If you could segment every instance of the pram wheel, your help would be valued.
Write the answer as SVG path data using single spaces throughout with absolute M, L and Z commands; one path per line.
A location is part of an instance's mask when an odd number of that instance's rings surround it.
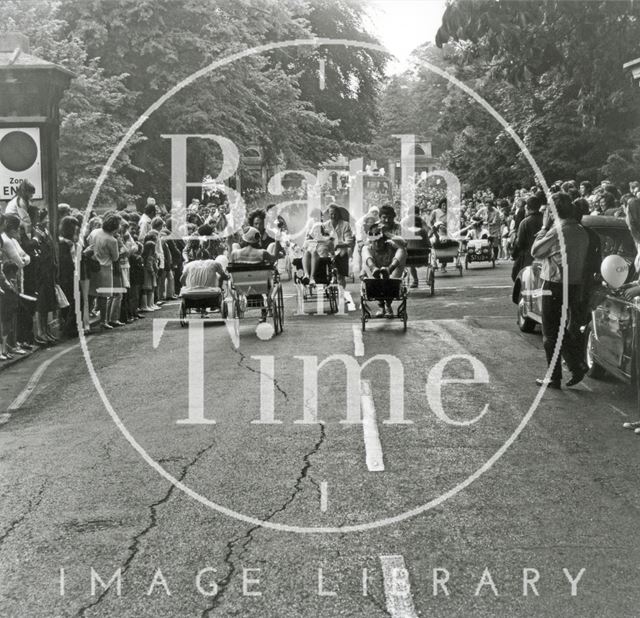
M 284 328 L 284 300 L 282 288 L 279 284 L 277 290 L 272 299 L 272 315 L 274 327 L 274 331 L 276 335 L 283 332 Z
M 179 317 L 181 327 L 186 327 L 187 325 L 187 312 L 185 300 L 183 299 L 181 302 Z
M 331 284 L 325 288 L 327 297 L 329 302 L 329 313 L 337 313 L 338 309 L 338 291 L 336 285 Z

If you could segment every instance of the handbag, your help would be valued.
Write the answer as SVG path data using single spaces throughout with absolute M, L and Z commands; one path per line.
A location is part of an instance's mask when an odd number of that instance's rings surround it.
M 59 308 L 62 309 L 69 307 L 70 304 L 68 300 L 61 287 L 56 283 L 54 287 L 56 299 Z

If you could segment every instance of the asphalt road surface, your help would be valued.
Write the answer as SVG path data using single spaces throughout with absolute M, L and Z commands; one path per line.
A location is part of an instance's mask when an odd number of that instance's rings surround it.
M 637 616 L 640 542 L 634 535 L 640 507 L 639 465 L 640 437 L 622 428 L 623 421 L 636 418 L 633 395 L 620 383 L 587 379 L 577 388 L 546 392 L 534 407 L 539 392 L 533 380 L 546 370 L 540 335 L 519 333 L 510 296 L 510 264 L 500 262 L 495 270 L 476 266 L 464 274 L 437 274 L 435 298 L 421 288 L 410 291 L 408 332 L 396 321 L 372 321 L 361 334 L 358 310 L 340 316 L 316 315 L 313 302 L 298 316 L 293 284 L 285 282 L 285 333 L 265 341 L 256 336 L 257 314 L 241 320 L 238 348 L 225 324 L 205 324 L 200 354 L 194 329 L 170 321 L 161 332 L 159 319 L 178 317 L 175 303 L 123 330 L 90 336 L 87 345 L 96 376 L 114 415 L 109 414 L 90 376 L 81 349 L 73 341 L 39 353 L 0 374 L 1 447 L 0 616 L 239 616 L 284 618 L 306 616 Z M 194 416 L 200 394 L 206 423 L 177 423 Z M 203 367 L 202 390 L 194 379 L 189 410 L 189 371 L 194 375 Z M 152 467 L 150 461 L 177 481 L 178 487 Z M 332 356 L 315 377 L 314 366 Z M 357 302 L 359 285 L 348 284 Z

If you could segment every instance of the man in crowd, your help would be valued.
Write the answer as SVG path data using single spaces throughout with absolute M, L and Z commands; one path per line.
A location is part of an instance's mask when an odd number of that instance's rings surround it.
M 531 248 L 535 240 L 536 236 L 542 227 L 543 219 L 542 215 L 540 211 L 541 206 L 539 198 L 535 196 L 531 196 L 526 200 L 525 213 L 525 217 L 521 222 L 517 229 L 516 237 L 513 248 L 512 255 L 514 262 L 512 270 L 512 280 L 515 281 L 520 270 L 531 264 L 533 260 L 531 253 Z
M 574 207 L 568 194 L 560 192 L 553 195 L 559 225 L 554 225 L 549 207 L 545 212 L 545 221 L 533 244 L 531 251 L 532 256 L 542 260 L 541 276 L 542 282 L 542 323 L 543 343 L 548 364 L 551 368 L 551 376 L 548 382 L 537 378 L 536 383 L 540 386 L 546 383 L 549 388 L 561 389 L 562 370 L 560 356 L 564 358 L 572 375 L 566 386 L 573 386 L 582 380 L 587 370 L 582 353 L 582 341 L 579 329 L 579 321 L 575 318 L 581 314 L 581 293 L 589 241 L 587 233 L 574 217 Z M 560 331 L 563 301 L 563 279 L 568 282 L 567 313 L 567 322 L 562 339 L 561 354 L 557 355 L 554 362 L 554 354 Z M 563 263 L 560 240 L 561 233 L 564 243 L 566 265 Z
M 145 237 L 151 229 L 151 221 L 156 217 L 157 213 L 156 203 L 155 198 L 149 197 L 145 206 L 144 213 L 140 218 L 138 225 L 139 229 L 139 238 L 144 239 Z

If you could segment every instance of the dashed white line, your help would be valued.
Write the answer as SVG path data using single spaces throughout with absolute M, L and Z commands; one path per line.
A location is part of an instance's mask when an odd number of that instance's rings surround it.
M 79 344 L 75 344 L 60 351 L 52 357 L 41 364 L 32 375 L 24 389 L 19 394 L 9 406 L 6 410 L 11 411 L 18 410 L 29 398 L 37 387 L 39 382 L 47 368 L 55 361 L 62 356 L 79 347 Z
M 353 325 L 352 328 L 354 343 L 354 354 L 356 357 L 360 357 L 364 356 L 364 346 L 361 328 L 357 325 Z
M 383 455 L 376 421 L 375 408 L 371 392 L 370 384 L 368 380 L 361 380 L 360 384 L 361 394 L 361 406 L 366 459 L 367 467 L 369 471 L 384 471 Z
M 608 404 L 611 409 L 612 409 L 619 414 L 624 417 L 628 417 L 628 415 L 626 413 L 616 406 L 612 404 Z
M 328 486 L 326 481 L 322 481 L 320 484 L 320 509 L 323 513 L 327 511 L 328 505 Z
M 415 608 L 410 588 L 409 575 L 405 565 L 404 558 L 400 555 L 380 555 L 380 559 L 382 567 L 383 575 L 384 590 L 387 610 L 392 618 L 417 618 L 417 614 Z

